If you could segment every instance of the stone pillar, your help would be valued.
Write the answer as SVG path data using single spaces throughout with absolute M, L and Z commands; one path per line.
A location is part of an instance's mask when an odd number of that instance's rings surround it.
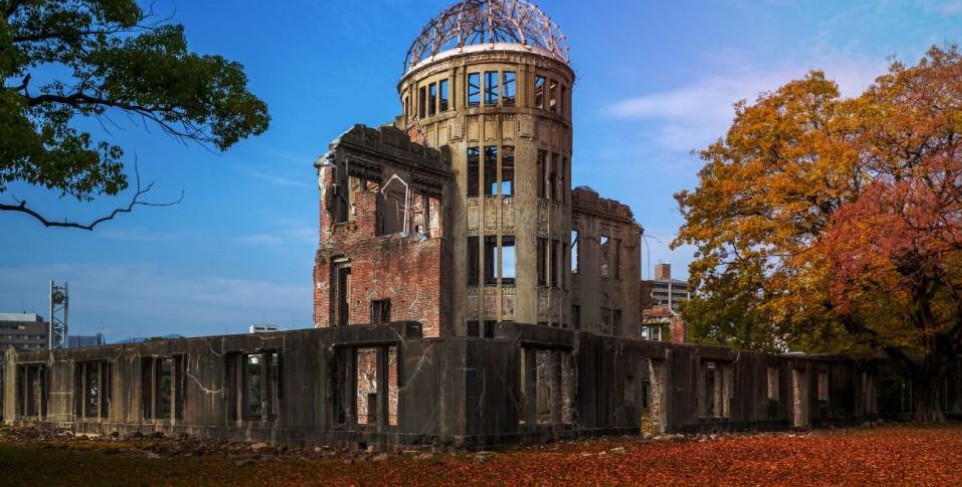
M 667 416 L 668 396 L 665 360 L 653 359 L 649 359 L 649 366 L 650 393 L 649 416 L 651 423 L 651 431 L 653 435 L 658 435 L 663 434 L 668 431 Z

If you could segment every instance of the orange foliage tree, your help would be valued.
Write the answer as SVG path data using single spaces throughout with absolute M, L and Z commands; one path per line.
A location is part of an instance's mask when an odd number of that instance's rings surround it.
M 836 85 L 818 71 L 761 96 L 754 105 L 738 102 L 734 121 L 726 136 L 699 153 L 705 163 L 697 189 L 676 194 L 686 221 L 674 245 L 691 244 L 698 249 L 690 271 L 701 292 L 684 310 L 695 338 L 737 346 L 768 349 L 790 347 L 816 352 L 882 350 L 913 384 L 917 421 L 942 421 L 938 385 L 962 353 L 962 117 L 962 56 L 954 45 L 944 50 L 934 46 L 915 67 L 896 63 L 858 98 L 842 99 Z

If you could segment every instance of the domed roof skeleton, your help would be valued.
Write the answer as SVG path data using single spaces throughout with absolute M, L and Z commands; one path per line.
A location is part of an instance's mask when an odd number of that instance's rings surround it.
M 426 59 L 445 51 L 471 45 L 506 43 L 518 44 L 537 49 L 565 63 L 569 63 L 569 50 L 566 38 L 558 26 L 543 12 L 534 5 L 525 0 L 466 0 L 447 9 L 428 23 L 408 50 L 404 68 L 405 73 Z

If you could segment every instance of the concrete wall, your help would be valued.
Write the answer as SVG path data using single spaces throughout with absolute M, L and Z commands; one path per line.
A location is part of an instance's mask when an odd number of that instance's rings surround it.
M 506 323 L 499 324 L 493 339 L 466 337 L 425 338 L 419 323 L 399 323 L 379 326 L 353 326 L 261 334 L 198 338 L 58 351 L 7 351 L 4 359 L 3 418 L 6 423 L 44 422 L 86 432 L 148 432 L 180 433 L 291 444 L 342 444 L 386 448 L 430 444 L 474 448 L 598 435 L 731 430 L 804 428 L 853 423 L 901 413 L 890 408 L 882 378 L 891 371 L 885 361 L 832 357 L 777 356 L 708 347 L 639 341 L 567 329 Z M 91 396 L 80 376 L 89 364 L 102 364 L 100 405 L 91 416 L 83 406 Z M 19 404 L 30 394 L 29 372 L 43 373 L 42 405 L 32 417 Z M 962 414 L 960 369 L 945 386 L 948 414 Z M 169 358 L 170 368 L 157 367 Z

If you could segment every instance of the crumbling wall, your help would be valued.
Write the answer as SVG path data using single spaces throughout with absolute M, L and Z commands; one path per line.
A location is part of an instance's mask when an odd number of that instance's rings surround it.
M 733 351 L 720 348 L 633 340 L 568 329 L 509 323 L 498 324 L 493 338 L 465 337 L 424 338 L 419 323 L 396 323 L 391 325 L 338 327 L 262 334 L 209 337 L 57 351 L 7 351 L 4 372 L 4 422 L 24 424 L 44 422 L 81 432 L 193 434 L 234 440 L 267 441 L 295 445 L 339 444 L 360 447 L 407 448 L 411 445 L 446 445 L 462 448 L 481 448 L 588 436 L 743 429 L 764 430 L 854 424 L 890 414 L 881 400 L 877 377 L 892 366 L 884 360 L 843 357 L 783 356 Z M 84 409 L 90 389 L 82 379 L 82 370 L 108 371 L 101 376 L 100 408 Z M 19 403 L 35 391 L 25 386 L 25 374 L 35 377 L 42 370 L 41 403 L 29 415 Z M 945 385 L 947 415 L 959 415 L 960 370 L 955 370 Z
M 590 188 L 578 187 L 572 193 L 572 229 L 577 235 L 577 245 L 573 245 L 570 302 L 573 311 L 580 315 L 574 319 L 581 329 L 604 334 L 635 338 L 640 337 L 641 312 L 640 293 L 640 260 L 642 228 L 634 221 L 630 208 L 616 201 L 603 198 Z
M 452 251 L 445 234 L 449 210 L 446 194 L 453 175 L 437 151 L 413 144 L 404 132 L 387 126 L 376 129 L 356 125 L 332 144 L 329 152 L 318 163 L 321 200 L 319 246 L 314 265 L 314 318 L 316 327 L 400 321 L 417 321 L 423 324 L 426 336 L 440 336 L 442 324 L 450 322 L 451 298 L 446 286 L 450 281 Z

